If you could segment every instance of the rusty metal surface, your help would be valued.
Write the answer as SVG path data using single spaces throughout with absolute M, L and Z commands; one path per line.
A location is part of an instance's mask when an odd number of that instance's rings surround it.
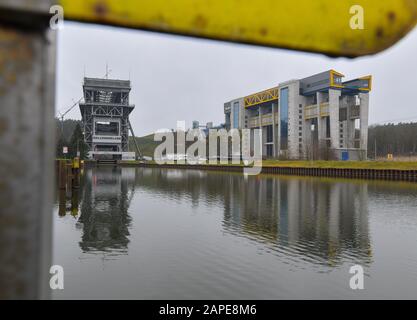
M 417 0 L 345 0 L 341 1 L 327 0 L 210 0 L 123 0 L 58 0 L 64 8 L 66 19 L 102 24 L 107 24 L 132 28 L 228 41 L 322 53 L 334 56 L 344 56 L 353 57 L 377 53 L 393 45 L 415 26 L 417 19 Z M 351 8 L 356 5 L 361 5 L 364 13 L 364 29 L 352 29 L 350 23 L 352 17 Z
M 32 299 L 48 297 L 48 278 L 51 256 L 51 240 L 52 232 L 51 215 L 53 188 L 54 125 L 53 119 L 54 111 L 53 99 L 54 95 L 54 34 L 49 37 L 47 32 L 29 32 L 0 25 L 0 202 L 0 299 Z
M 0 22 L 2 25 L 9 24 L 13 26 L 25 27 L 33 30 L 35 29 L 42 30 L 49 26 L 49 16 L 50 18 L 49 10 L 52 4 L 56 2 L 52 0 L 0 0 Z
M 12 9 L 22 11 L 27 11 L 32 13 L 36 12 L 41 13 L 49 12 L 49 9 L 52 3 L 56 2 L 58 1 L 44 0 L 0 0 L 0 10 L 4 8 L 5 9 Z

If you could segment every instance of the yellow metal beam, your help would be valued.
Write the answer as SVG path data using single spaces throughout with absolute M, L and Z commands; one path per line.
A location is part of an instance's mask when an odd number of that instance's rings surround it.
M 277 100 L 279 96 L 278 89 L 277 87 L 273 87 L 275 88 L 268 89 L 248 96 L 244 97 L 244 103 L 246 108 L 266 102 L 274 100 Z
M 322 53 L 330 55 L 353 57 L 377 53 L 394 44 L 416 25 L 417 17 L 417 0 L 411 0 L 255 0 L 94 0 L 56 0 L 64 7 L 65 19 L 119 26 L 228 41 Z M 355 13 L 349 11 L 353 5 L 359 5 L 363 8 L 364 18 L 364 29 L 351 29 L 350 22 Z
M 364 80 L 368 80 L 368 87 L 366 88 L 360 88 L 363 90 L 367 91 L 371 91 L 372 89 L 372 75 L 367 75 L 369 76 L 365 76 L 358 79 Z

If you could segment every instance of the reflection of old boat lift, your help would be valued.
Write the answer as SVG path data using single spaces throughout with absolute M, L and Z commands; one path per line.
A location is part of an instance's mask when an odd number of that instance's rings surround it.
M 58 163 L 59 208 L 58 212 L 59 216 L 64 216 L 68 213 L 75 217 L 77 217 L 79 213 L 79 204 L 83 199 L 86 201 L 92 201 L 91 196 L 86 196 L 88 185 L 81 189 L 81 194 L 80 191 L 80 181 L 83 174 L 83 164 L 77 158 L 72 161 L 60 160 Z M 125 213 L 127 213 L 128 208 L 129 208 L 135 192 L 135 183 L 132 183 L 129 194 L 127 189 L 124 191 L 121 184 L 121 193 L 123 201 L 121 204 Z M 70 203 L 68 203 L 67 199 L 71 199 Z
M 135 173 L 131 180 L 120 168 L 115 167 L 111 168 L 93 169 L 84 176 L 81 194 L 82 200 L 80 207 L 80 214 L 76 224 L 84 230 L 79 245 L 84 252 L 93 251 L 99 251 L 106 256 L 106 253 L 117 254 L 126 254 L 129 241 L 129 230 L 131 219 L 129 212 L 129 208 L 135 192 Z M 114 195 L 109 198 L 109 194 Z

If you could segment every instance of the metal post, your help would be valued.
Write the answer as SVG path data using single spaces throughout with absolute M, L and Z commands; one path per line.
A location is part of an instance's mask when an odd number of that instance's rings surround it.
M 0 99 L 1 112 L 0 117 L 0 203 L 0 299 L 39 299 L 49 298 L 49 272 L 51 265 L 52 211 L 55 133 L 54 110 L 55 64 L 55 35 L 49 29 L 49 8 L 52 1 L 47 0 L 30 2 L 18 0 L 14 1 L 3 1 L 0 5 L 1 22 L 0 27 Z
M 275 103 L 272 103 L 272 124 L 273 146 L 273 157 L 275 158 L 277 157 L 276 138 L 276 133 L 275 112 Z
M 129 128 L 132 134 L 133 138 L 133 139 L 137 153 L 138 153 L 139 159 L 142 159 L 143 157 L 141 152 L 138 146 L 134 132 L 129 119 L 128 118 L 128 122 Z

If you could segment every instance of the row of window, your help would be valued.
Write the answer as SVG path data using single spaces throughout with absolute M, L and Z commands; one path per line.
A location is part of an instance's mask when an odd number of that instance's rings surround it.
M 302 104 L 299 104 L 299 129 L 299 152 L 301 152 L 302 148 L 302 123 L 302 115 L 303 111 Z

